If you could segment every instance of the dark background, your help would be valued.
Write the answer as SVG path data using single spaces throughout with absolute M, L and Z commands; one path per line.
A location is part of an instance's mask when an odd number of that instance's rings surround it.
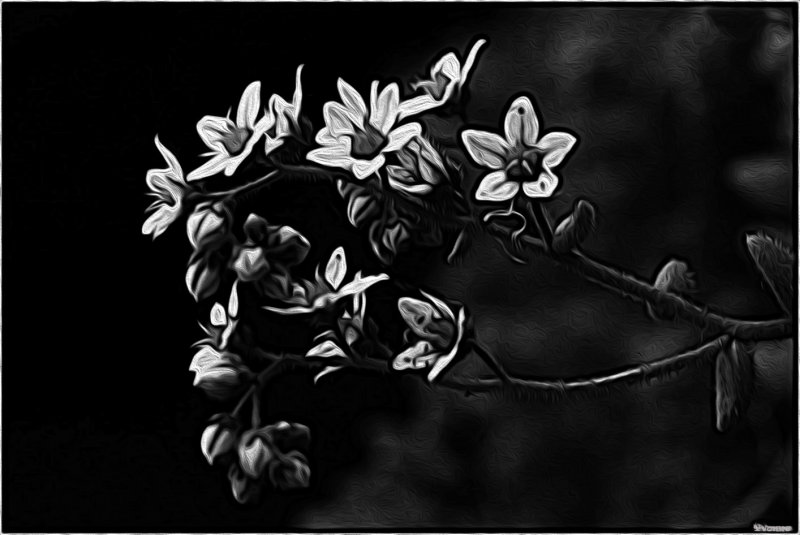
M 797 208 L 794 164 L 796 7 L 784 4 L 756 6 L 671 5 L 319 4 L 3 4 L 3 531 L 221 531 L 301 529 L 468 529 L 749 530 L 753 522 L 797 527 L 794 345 L 790 340 L 759 345 L 757 393 L 744 421 L 724 435 L 713 430 L 713 374 L 708 366 L 686 371 L 669 381 L 551 403 L 504 395 L 470 397 L 430 390 L 411 378 L 341 377 L 315 389 L 303 375 L 288 376 L 268 394 L 269 417 L 305 422 L 314 432 L 312 488 L 289 494 L 270 493 L 258 507 L 240 507 L 231 498 L 224 474 L 206 466 L 198 442 L 207 417 L 221 409 L 190 386 L 191 343 L 200 338 L 196 308 L 183 283 L 189 248 L 181 221 L 155 242 L 139 233 L 147 204 L 145 173 L 163 163 L 152 142 L 156 133 L 188 172 L 201 162 L 195 124 L 204 114 L 223 115 L 250 81 L 261 79 L 264 93 L 291 96 L 296 65 L 304 63 L 304 105 L 319 128 L 321 103 L 333 98 L 338 75 L 366 93 L 370 80 L 419 75 L 448 47 L 463 54 L 477 34 L 490 39 L 473 73 L 468 117 L 473 126 L 497 130 L 508 98 L 524 91 L 534 96 L 544 128 L 569 128 L 581 143 L 560 173 L 565 183 L 548 208 L 560 215 L 579 197 L 590 198 L 600 211 L 599 231 L 586 245 L 591 254 L 646 278 L 670 255 L 686 259 L 699 276 L 699 300 L 732 315 L 763 317 L 779 313 L 746 257 L 743 232 L 763 227 L 792 245 Z M 490 238 L 481 238 L 456 268 L 429 262 L 418 267 L 425 286 L 466 303 L 477 319 L 478 335 L 516 374 L 577 377 L 657 358 L 695 343 L 695 334 L 680 325 L 647 322 L 638 307 L 563 272 L 544 259 L 525 267 L 511 265 Z M 322 188 L 264 201 L 284 210 L 276 217 L 306 233 L 314 244 L 353 231 L 314 224 L 342 212 Z

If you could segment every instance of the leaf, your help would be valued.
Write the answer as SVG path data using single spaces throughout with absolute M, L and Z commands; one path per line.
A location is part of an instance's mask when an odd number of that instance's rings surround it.
M 793 284 L 793 272 L 794 258 L 791 250 L 778 240 L 768 236 L 762 232 L 750 234 L 746 237 L 747 245 L 750 255 L 767 283 L 770 287 L 781 308 L 788 314 L 792 314 L 793 309 L 792 305 L 794 293 Z
M 739 420 L 743 417 L 749 404 L 754 385 L 754 378 L 753 347 L 746 347 L 741 341 L 735 340 L 718 353 L 716 360 L 715 372 L 716 394 L 716 428 L 721 432 L 725 432 Z
M 326 267 L 325 278 L 332 288 L 335 290 L 339 289 L 344 279 L 347 269 L 347 263 L 345 253 L 343 247 L 338 247 L 332 254 Z

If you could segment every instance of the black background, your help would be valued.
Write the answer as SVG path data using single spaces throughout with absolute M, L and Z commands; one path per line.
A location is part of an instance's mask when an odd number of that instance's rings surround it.
M 421 75 L 444 48 L 463 52 L 477 34 L 490 39 L 471 80 L 470 122 L 494 130 L 508 98 L 523 91 L 533 95 L 545 126 L 577 131 L 581 144 L 563 171 L 565 183 L 551 210 L 561 214 L 581 195 L 600 206 L 601 230 L 587 246 L 594 255 L 646 277 L 670 254 L 687 258 L 701 280 L 700 300 L 735 315 L 769 316 L 778 311 L 744 254 L 742 232 L 763 227 L 793 244 L 796 189 L 793 152 L 796 7 L 768 7 L 439 4 L 3 4 L 3 531 L 258 531 L 295 528 L 672 529 L 748 529 L 753 521 L 797 526 L 793 343 L 762 344 L 759 393 L 746 421 L 724 436 L 712 430 L 712 375 L 707 368 L 687 372 L 678 380 L 554 405 L 506 396 L 469 399 L 429 390 L 412 380 L 346 376 L 314 390 L 302 375 L 291 375 L 270 392 L 271 416 L 307 422 L 315 435 L 312 487 L 308 491 L 271 495 L 257 508 L 235 504 L 222 474 L 207 467 L 198 446 L 205 419 L 220 408 L 191 387 L 189 344 L 200 337 L 196 308 L 182 281 L 190 249 L 181 222 L 156 241 L 142 235 L 146 170 L 163 165 L 152 141 L 156 133 L 188 172 L 202 161 L 195 126 L 201 115 L 223 115 L 252 80 L 261 80 L 265 92 L 291 97 L 296 66 L 303 62 L 304 109 L 315 110 L 332 97 L 338 75 L 364 92 L 372 79 Z M 479 334 L 517 374 L 580 376 L 663 355 L 693 342 L 689 330 L 645 322 L 639 309 L 561 272 L 544 260 L 529 268 L 512 267 L 489 239 L 482 239 L 459 267 L 425 263 L 424 283 L 468 304 L 478 319 Z M 319 218 L 341 216 L 341 208 L 320 189 L 264 201 L 283 208 L 283 220 L 318 241 L 333 243 L 348 226 L 320 228 Z

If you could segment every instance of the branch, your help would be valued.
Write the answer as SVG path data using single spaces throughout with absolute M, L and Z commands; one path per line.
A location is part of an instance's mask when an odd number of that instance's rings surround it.
M 661 291 L 655 288 L 649 283 L 597 261 L 577 249 L 565 254 L 559 255 L 548 249 L 542 241 L 530 236 L 524 236 L 520 239 L 528 244 L 530 249 L 545 255 L 586 279 L 634 301 L 650 304 L 658 316 L 665 318 L 682 318 L 702 328 L 712 328 L 719 332 L 727 333 L 741 340 L 762 340 L 786 338 L 792 336 L 792 324 L 790 319 L 784 319 L 757 321 L 744 320 L 725 316 L 708 311 L 707 307 L 702 308 L 675 294 Z M 489 227 L 494 232 L 509 236 L 512 231 L 505 227 L 493 222 Z
M 510 378 L 510 385 L 531 393 L 548 394 L 563 394 L 568 392 L 585 390 L 625 383 L 633 383 L 663 378 L 673 372 L 680 370 L 693 361 L 698 364 L 713 359 L 730 339 L 730 335 L 724 334 L 695 349 L 651 362 L 637 365 L 612 374 L 592 377 L 584 379 L 557 380 Z M 471 392 L 486 392 L 500 389 L 506 386 L 502 379 L 494 377 L 464 380 L 452 379 L 444 379 L 439 384 L 449 388 Z

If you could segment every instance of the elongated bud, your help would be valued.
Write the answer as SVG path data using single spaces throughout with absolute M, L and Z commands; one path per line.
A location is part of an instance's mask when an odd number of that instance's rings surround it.
M 579 200 L 576 205 L 572 213 L 561 221 L 557 227 L 554 233 L 552 246 L 554 251 L 560 254 L 565 254 L 583 242 L 593 229 L 595 225 L 596 216 L 594 207 L 587 200 Z
M 792 314 L 793 290 L 793 268 L 794 260 L 792 252 L 779 241 L 762 233 L 747 235 L 747 247 L 752 258 L 764 279 L 770 287 L 778 303 L 787 314 Z
M 738 340 L 734 340 L 717 354 L 715 370 L 716 404 L 716 428 L 721 432 L 725 432 L 740 419 L 744 417 L 745 412 L 749 405 L 754 385 L 754 375 L 753 348 L 747 346 Z
M 240 427 L 240 423 L 234 418 L 227 414 L 218 414 L 211 418 L 210 422 L 204 431 L 201 438 L 201 448 L 203 453 L 209 464 L 213 465 L 219 458 L 233 449 L 236 443 L 238 431 Z

